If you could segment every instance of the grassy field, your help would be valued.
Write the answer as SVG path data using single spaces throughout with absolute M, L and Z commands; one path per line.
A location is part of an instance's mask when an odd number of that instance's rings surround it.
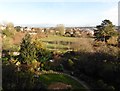
M 40 79 L 47 87 L 51 84 L 56 82 L 60 82 L 71 85 L 73 89 L 82 89 L 82 91 L 87 91 L 80 83 L 73 79 L 63 74 L 42 74 L 44 75 L 40 75 Z
M 83 44 L 81 43 L 86 42 L 87 44 L 88 41 L 91 42 L 94 40 L 91 38 L 83 38 L 69 37 L 60 36 L 52 35 L 54 36 L 49 36 L 44 38 L 40 38 L 40 41 L 44 42 L 46 45 L 47 49 L 51 50 L 55 50 L 64 51 L 70 50 L 74 48 L 75 49 L 76 45 L 75 48 L 74 46 L 77 42 L 77 45 L 79 42 L 79 45 L 78 44 L 77 46 L 78 48 L 80 44 Z
M 50 35 L 50 36 L 43 38 L 39 39 L 42 41 L 67 41 L 72 42 L 76 40 L 76 39 L 80 39 L 79 38 L 71 37 L 67 37 L 54 35 Z

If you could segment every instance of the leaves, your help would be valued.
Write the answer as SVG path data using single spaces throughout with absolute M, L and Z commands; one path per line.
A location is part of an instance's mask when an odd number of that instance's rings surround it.
M 112 23 L 110 20 L 105 20 L 103 21 L 102 21 L 101 25 L 96 26 L 97 30 L 94 30 L 94 33 L 96 40 L 100 41 L 104 41 L 107 42 L 107 40 L 111 37 L 116 34 L 114 25 Z
M 25 38 L 23 38 L 23 40 L 20 47 L 21 47 L 20 52 L 20 58 L 22 63 L 27 63 L 27 64 L 31 63 L 35 58 L 36 60 L 36 50 L 34 44 L 31 43 L 31 38 L 29 34 L 26 34 Z

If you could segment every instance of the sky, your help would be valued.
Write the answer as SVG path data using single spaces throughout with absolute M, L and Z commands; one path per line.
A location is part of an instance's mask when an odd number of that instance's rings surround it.
M 20 0 L 22 1 L 16 0 L 18 1 L 12 0 L 0 0 L 0 22 L 13 22 L 15 25 L 26 24 L 63 24 L 67 26 L 95 26 L 100 24 L 104 19 L 108 19 L 112 21 L 114 25 L 118 25 L 118 1 L 116 0 L 106 0 L 106 3 L 105 0 L 102 1 L 98 0 L 84 0 L 84 2 L 79 0 L 60 0 L 51 0 L 53 1 L 45 0 L 44 1 L 38 0 L 25 0 L 27 1 Z

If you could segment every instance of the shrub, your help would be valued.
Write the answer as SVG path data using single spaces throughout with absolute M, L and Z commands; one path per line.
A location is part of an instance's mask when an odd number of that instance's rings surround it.
M 19 58 L 21 59 L 19 59 L 21 62 L 22 63 L 30 64 L 35 58 L 36 60 L 36 50 L 34 44 L 31 43 L 31 38 L 29 34 L 25 34 L 27 35 L 24 37 L 20 46 L 20 57 Z
M 83 52 L 93 52 L 94 51 L 93 47 L 93 43 L 91 38 L 81 38 L 77 40 L 76 39 L 75 43 L 72 44 L 71 47 L 72 48 L 75 50 Z
M 16 65 L 4 65 L 3 68 L 3 75 L 2 73 L 3 77 L 2 75 L 3 79 L 2 81 L 3 83 L 2 82 L 3 89 L 4 91 L 13 90 L 13 91 L 20 90 L 40 90 L 44 91 L 45 89 L 45 87 L 39 79 L 40 78 L 35 77 L 34 74 L 29 71 L 24 72 L 22 71 L 16 71 L 15 66 Z

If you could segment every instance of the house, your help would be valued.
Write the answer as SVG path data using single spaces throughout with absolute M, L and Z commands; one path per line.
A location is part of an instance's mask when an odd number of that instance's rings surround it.
M 73 34 L 73 31 L 75 30 L 71 29 L 70 28 L 70 32 L 69 30 L 70 34 Z
M 44 32 L 44 29 L 42 29 L 41 32 Z
M 23 33 L 24 30 L 23 26 L 22 28 L 21 26 L 20 31 L 22 31 Z
M 11 55 L 11 54 L 15 56 L 19 55 L 21 53 L 17 52 L 8 52 L 9 55 Z
M 38 33 L 34 32 L 29 32 L 30 35 L 36 35 Z
M 24 30 L 27 31 L 31 31 L 31 28 L 29 27 L 25 27 Z
M 36 31 L 35 28 L 31 28 L 31 31 Z
M 3 34 L 2 37 L 3 38 L 5 39 L 7 36 Z
M 2 30 L 6 29 L 6 26 L 1 25 L 0 28 L 0 30 Z
M 49 30 L 50 33 L 54 33 L 54 30 Z
M 94 30 L 90 29 L 86 29 L 87 33 L 93 35 L 94 35 Z
M 13 55 L 17 55 L 16 56 L 20 54 L 19 52 L 13 52 Z

